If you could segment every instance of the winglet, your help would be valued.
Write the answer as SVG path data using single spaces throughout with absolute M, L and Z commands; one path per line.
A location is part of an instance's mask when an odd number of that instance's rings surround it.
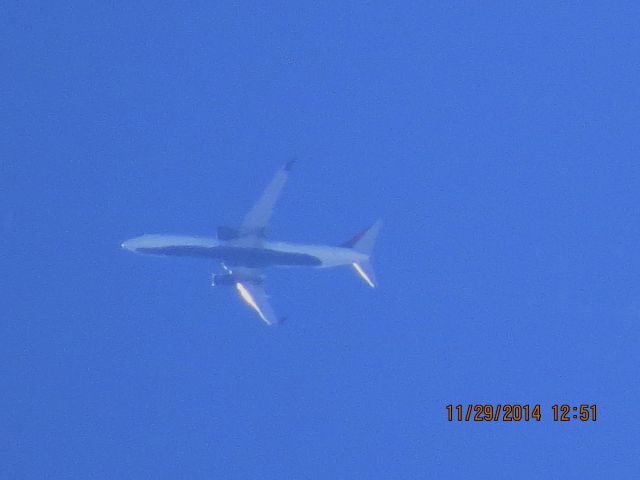
M 288 172 L 291 171 L 294 166 L 297 162 L 297 160 L 295 159 L 294 159 L 287 161 L 283 168 L 284 170 Z

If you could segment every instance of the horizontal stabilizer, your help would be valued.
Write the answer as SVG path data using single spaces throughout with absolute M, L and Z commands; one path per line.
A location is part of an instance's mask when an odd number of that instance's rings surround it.
M 353 267 L 357 273 L 371 288 L 375 288 L 377 284 L 377 281 L 373 267 L 369 260 L 360 261 L 352 263 Z
M 378 220 L 370 227 L 360 232 L 351 239 L 340 246 L 350 248 L 367 256 L 365 259 L 352 263 L 353 267 L 357 273 L 370 287 L 375 288 L 377 284 L 376 276 L 371 261 L 371 255 L 379 232 L 382 225 L 382 221 Z

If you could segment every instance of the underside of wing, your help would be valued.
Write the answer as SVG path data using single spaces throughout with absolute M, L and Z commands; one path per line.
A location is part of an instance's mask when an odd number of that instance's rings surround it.
M 227 273 L 233 280 L 237 291 L 246 304 L 256 311 L 260 318 L 268 325 L 273 325 L 279 323 L 280 319 L 278 318 L 269 301 L 269 297 L 264 288 L 264 274 L 258 269 L 243 267 L 236 267 L 231 269 L 227 266 L 223 265 Z
M 289 173 L 295 162 L 293 160 L 286 163 L 275 175 L 259 199 L 244 219 L 239 230 L 240 235 L 244 237 L 254 238 L 258 240 L 262 237 L 272 215 L 274 207 L 287 180 Z
M 242 299 L 252 308 L 253 308 L 263 321 L 269 326 L 279 323 L 280 319 L 278 318 L 269 301 L 269 297 L 266 293 L 263 285 L 259 285 L 248 282 L 236 282 L 236 288 Z

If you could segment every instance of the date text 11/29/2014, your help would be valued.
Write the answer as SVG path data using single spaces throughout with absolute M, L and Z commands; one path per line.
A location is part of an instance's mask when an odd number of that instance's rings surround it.
M 459 404 L 448 404 L 446 408 L 448 421 L 494 422 L 541 421 L 544 416 L 540 404 L 469 404 L 465 405 Z M 567 422 L 573 421 L 584 422 L 591 421 L 595 422 L 597 418 L 597 406 L 593 404 L 553 404 L 550 409 L 552 421 Z

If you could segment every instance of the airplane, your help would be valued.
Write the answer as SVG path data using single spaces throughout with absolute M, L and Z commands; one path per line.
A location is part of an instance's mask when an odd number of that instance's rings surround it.
M 277 316 L 269 301 L 264 285 L 265 279 L 264 268 L 269 267 L 281 267 L 304 266 L 325 268 L 350 264 L 360 277 L 373 289 L 377 284 L 371 261 L 371 255 L 377 236 L 382 224 L 380 220 L 339 246 L 317 245 L 304 245 L 266 240 L 265 233 L 275 205 L 296 160 L 291 160 L 278 170 L 262 195 L 237 228 L 222 226 L 217 228 L 217 238 L 178 235 L 148 234 L 127 240 L 121 244 L 122 248 L 137 253 L 167 256 L 208 258 L 221 261 L 224 273 L 212 274 L 211 286 L 233 286 L 244 301 L 256 312 L 263 322 L 271 326 L 284 320 Z

